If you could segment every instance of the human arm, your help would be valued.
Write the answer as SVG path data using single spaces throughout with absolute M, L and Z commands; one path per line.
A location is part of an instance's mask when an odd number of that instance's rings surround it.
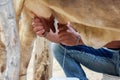
M 68 46 L 83 45 L 84 44 L 81 39 L 79 33 L 74 30 L 70 24 L 58 24 L 58 28 L 55 33 L 51 30 L 49 32 L 47 31 L 46 30 L 43 24 L 48 24 L 44 22 L 45 23 L 41 22 L 40 18 L 35 18 L 33 21 L 33 29 L 35 33 L 41 37 L 43 37 L 49 40 L 50 41 L 57 43 L 60 43 Z M 47 25 L 48 27 L 49 29 L 49 25 Z
M 79 33 L 72 27 L 70 23 L 64 24 L 59 24 L 58 22 L 58 27 L 59 31 L 58 34 L 60 41 L 60 43 L 68 46 L 82 45 L 84 45 L 84 44 L 81 38 Z

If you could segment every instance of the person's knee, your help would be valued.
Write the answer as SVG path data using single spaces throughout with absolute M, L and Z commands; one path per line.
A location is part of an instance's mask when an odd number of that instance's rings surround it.
M 56 57 L 57 56 L 63 55 L 62 54 L 64 50 L 63 48 L 60 44 L 54 43 L 52 43 L 51 46 L 51 50 L 52 54 Z

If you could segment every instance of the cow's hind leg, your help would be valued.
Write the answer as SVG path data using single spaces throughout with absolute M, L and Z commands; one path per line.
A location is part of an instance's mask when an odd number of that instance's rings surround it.
M 28 65 L 31 57 L 31 55 L 33 48 L 32 46 L 34 38 L 35 38 L 35 35 L 33 31 L 31 23 L 32 23 L 32 19 L 29 15 L 28 13 L 29 13 L 25 7 L 24 6 L 22 13 L 20 22 L 19 33 L 21 44 L 21 61 L 20 76 L 20 80 L 26 80 L 26 77 Z

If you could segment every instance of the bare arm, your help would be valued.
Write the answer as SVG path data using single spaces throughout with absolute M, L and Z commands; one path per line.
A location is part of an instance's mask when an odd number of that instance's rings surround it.
M 33 29 L 35 33 L 41 37 L 43 37 L 49 40 L 50 41 L 57 43 L 60 43 L 68 46 L 83 45 L 84 44 L 81 39 L 79 34 L 77 34 L 79 33 L 75 31 L 70 24 L 58 24 L 58 28 L 55 33 L 51 30 L 47 29 L 48 28 L 50 28 L 50 25 L 49 24 L 45 22 L 41 22 L 39 18 L 35 18 L 33 22 Z M 45 27 L 46 25 L 47 27 L 46 29 Z M 43 25 L 45 24 L 45 26 Z

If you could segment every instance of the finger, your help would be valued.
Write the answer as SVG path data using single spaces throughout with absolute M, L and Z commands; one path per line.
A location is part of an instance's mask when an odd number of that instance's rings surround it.
M 45 29 L 41 27 L 36 27 L 34 28 L 33 29 L 34 32 L 40 31 Z
M 35 27 L 39 27 L 37 26 L 41 27 L 39 26 L 43 27 L 42 23 L 34 23 L 33 21 L 32 26 Z
M 58 34 L 67 33 L 68 33 L 68 30 L 63 30 L 65 29 L 61 30 L 58 30 Z
M 58 35 L 60 38 L 65 36 L 69 36 L 69 34 L 65 32 L 61 32 L 63 33 L 58 33 Z
M 61 27 L 60 26 L 59 31 L 65 31 L 69 28 L 65 27 Z
M 40 22 L 40 18 L 36 16 L 33 18 L 34 23 L 35 22 Z
M 43 33 L 45 33 L 45 30 L 40 31 L 36 32 L 37 35 L 42 36 L 43 36 Z
M 67 27 L 67 24 L 62 24 L 58 23 L 57 26 L 58 24 L 58 29 Z
M 60 39 L 60 42 L 63 42 L 68 41 L 68 37 L 66 36 L 64 36 L 58 39 Z
M 40 18 L 40 20 L 42 23 L 44 27 L 46 32 L 49 32 L 50 30 L 49 24 L 50 25 L 46 19 L 44 18 Z
M 69 36 L 68 34 L 63 34 L 59 35 L 59 37 L 60 40 L 65 40 L 69 38 Z M 70 40 L 71 39 L 69 39 L 69 40 Z

